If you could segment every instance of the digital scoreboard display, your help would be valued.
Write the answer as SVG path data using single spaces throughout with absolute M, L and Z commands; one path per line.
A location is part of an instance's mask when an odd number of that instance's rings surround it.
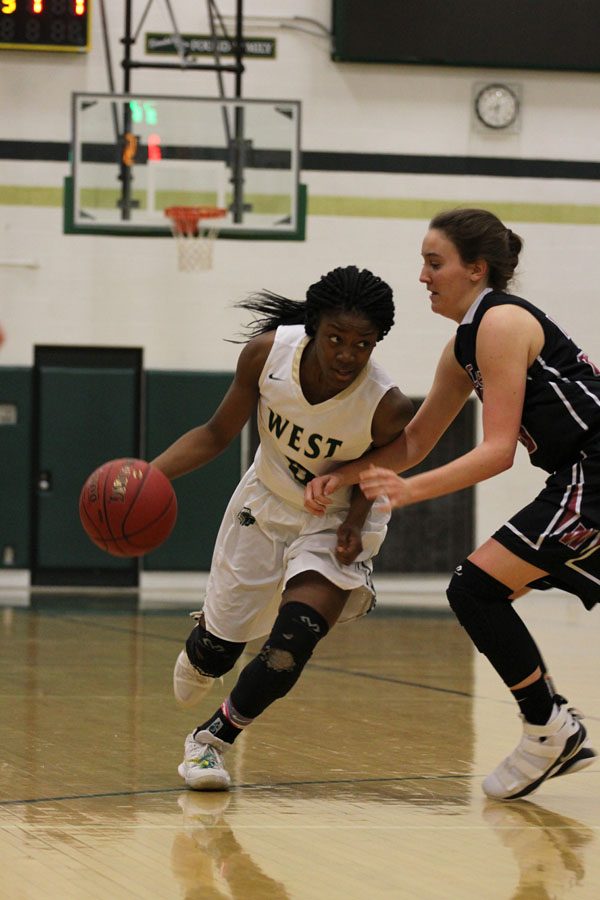
M 75 52 L 86 52 L 89 48 L 90 0 L 0 0 L 0 49 L 35 50 L 45 50 Z

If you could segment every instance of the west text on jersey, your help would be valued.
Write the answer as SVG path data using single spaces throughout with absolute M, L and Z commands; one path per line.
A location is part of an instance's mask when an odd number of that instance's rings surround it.
M 292 423 L 269 407 L 269 419 L 268 426 L 270 432 L 275 434 L 278 439 L 283 439 L 292 450 L 300 452 L 309 459 L 314 459 L 320 457 L 331 458 L 342 445 L 343 441 L 314 432 L 305 436 L 305 430 L 302 426 Z

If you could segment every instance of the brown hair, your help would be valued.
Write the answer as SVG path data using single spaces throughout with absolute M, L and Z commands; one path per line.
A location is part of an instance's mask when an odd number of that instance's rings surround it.
M 522 239 L 503 224 L 499 218 L 487 210 L 481 209 L 465 209 L 461 208 L 439 212 L 431 221 L 429 227 L 443 232 L 455 246 L 463 263 L 472 263 L 479 259 L 486 260 L 489 270 L 488 285 L 495 290 L 504 291 L 514 275 L 523 243 Z

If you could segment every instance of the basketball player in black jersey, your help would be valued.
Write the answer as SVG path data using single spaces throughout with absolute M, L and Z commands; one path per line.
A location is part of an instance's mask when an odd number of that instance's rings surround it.
M 314 481 L 306 489 L 306 507 L 319 515 L 327 505 L 329 492 L 359 480 L 367 499 L 386 494 L 392 507 L 402 507 L 463 489 L 511 468 L 518 441 L 526 446 L 532 463 L 549 473 L 544 490 L 458 566 L 446 591 L 451 607 L 479 650 L 486 655 L 519 704 L 524 728 L 519 746 L 482 782 L 486 795 L 498 799 L 515 799 L 529 794 L 550 777 L 582 769 L 596 758 L 579 715 L 553 688 L 537 645 L 510 602 L 530 589 L 556 587 L 577 595 L 588 609 L 600 601 L 600 371 L 562 329 L 531 303 L 505 292 L 518 262 L 522 241 L 492 213 L 474 208 L 441 212 L 431 222 L 422 246 L 423 264 L 420 280 L 428 288 L 432 310 L 457 322 L 457 334 L 444 348 L 429 396 L 399 438 L 389 445 Z M 405 479 L 395 475 L 425 459 L 474 390 L 483 404 L 483 440 L 475 448 L 445 465 Z

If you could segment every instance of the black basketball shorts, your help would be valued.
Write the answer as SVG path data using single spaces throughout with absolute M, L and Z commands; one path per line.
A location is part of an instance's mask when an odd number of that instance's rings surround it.
M 535 499 L 517 513 L 494 534 L 493 538 L 519 557 L 549 573 L 548 577 L 532 582 L 530 586 L 539 589 L 558 588 L 578 596 L 588 610 L 600 601 L 600 446 L 596 445 L 593 452 L 581 453 L 579 460 L 562 468 L 548 478 L 545 487 Z

